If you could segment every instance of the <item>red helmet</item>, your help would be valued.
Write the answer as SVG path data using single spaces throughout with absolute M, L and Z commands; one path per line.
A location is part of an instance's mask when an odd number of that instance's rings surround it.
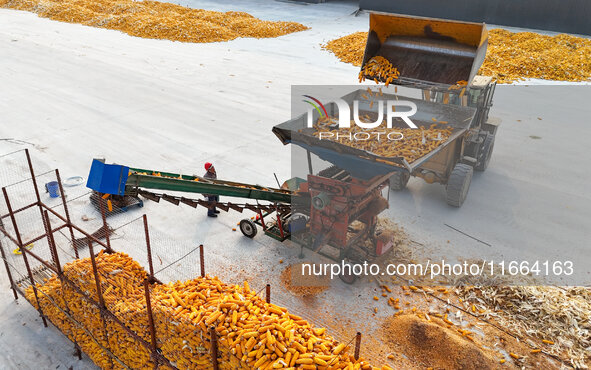
M 213 164 L 209 162 L 206 162 L 204 166 L 207 172 L 208 171 L 209 171 L 210 168 L 213 167 Z

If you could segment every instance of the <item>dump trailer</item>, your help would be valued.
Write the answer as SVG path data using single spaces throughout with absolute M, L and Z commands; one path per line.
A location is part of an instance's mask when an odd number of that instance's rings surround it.
M 493 152 L 495 137 L 500 120 L 488 118 L 496 85 L 492 78 L 476 75 L 484 60 L 488 43 L 488 35 L 485 24 L 376 12 L 371 12 L 369 19 L 369 29 L 361 71 L 365 78 L 385 83 L 386 77 L 373 75 L 365 67 L 374 58 L 383 57 L 400 73 L 399 77 L 387 82 L 421 90 L 424 101 L 436 103 L 442 107 L 451 105 L 474 108 L 475 113 L 467 128 L 449 144 L 423 161 L 418 166 L 406 167 L 407 171 L 394 171 L 390 183 L 392 190 L 403 190 L 411 176 L 420 177 L 429 183 L 437 182 L 446 186 L 446 200 L 451 206 L 460 207 L 466 199 L 474 170 L 483 171 L 487 168 Z

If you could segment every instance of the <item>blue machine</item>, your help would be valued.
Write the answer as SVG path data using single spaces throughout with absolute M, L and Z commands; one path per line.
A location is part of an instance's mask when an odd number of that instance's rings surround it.
M 102 160 L 94 159 L 92 163 L 86 186 L 94 191 L 90 198 L 91 203 L 98 209 L 100 208 L 101 194 L 109 194 L 114 210 L 125 212 L 131 207 L 135 206 L 139 207 L 143 207 L 143 201 L 136 196 L 125 195 L 125 189 L 129 173 L 129 168 L 123 165 L 111 164 L 105 164 Z M 113 211 L 109 210 L 106 215 L 110 215 Z
M 105 164 L 102 160 L 94 159 L 92 163 L 86 186 L 91 189 L 104 194 L 120 195 L 123 196 L 125 192 L 125 184 L 126 184 L 129 172 L 129 168 L 123 165 L 109 164 Z

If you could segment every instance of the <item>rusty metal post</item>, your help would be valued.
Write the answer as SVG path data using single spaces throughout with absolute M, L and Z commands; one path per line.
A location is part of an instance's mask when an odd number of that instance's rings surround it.
M 105 306 L 104 300 L 100 283 L 100 280 L 96 263 L 94 252 L 93 253 L 92 241 L 88 240 L 88 244 L 90 255 L 91 262 L 96 286 L 97 292 L 98 297 L 100 306 L 104 308 Z
M 74 249 L 75 255 L 78 260 L 79 256 L 78 249 L 75 241 L 75 237 L 67 204 L 66 197 L 60 175 L 58 169 L 55 170 L 57 181 L 58 183 L 63 205 L 66 218 L 66 222 L 70 232 L 71 241 Z
M 211 357 L 213 368 L 213 370 L 218 370 L 218 348 L 217 337 L 217 333 L 215 329 L 215 325 L 210 327 L 211 349 Z
M 147 254 L 149 269 L 150 282 L 154 282 L 154 271 L 152 258 L 151 247 L 149 232 L 148 223 L 146 214 L 143 215 L 143 220 L 145 235 L 147 250 Z
M 43 313 L 39 299 L 37 289 L 31 269 L 28 261 L 27 254 L 28 250 L 23 246 L 21 237 L 13 210 L 5 187 L 3 187 L 2 190 L 7 208 L 15 231 L 17 242 L 17 246 L 21 252 L 31 283 L 38 309 L 43 322 L 44 326 L 47 327 L 47 321 Z
M 201 277 L 205 277 L 205 273 L 204 254 L 204 247 L 202 243 L 199 247 L 200 261 L 200 269 Z
M 270 284 L 266 284 L 266 303 L 270 304 L 271 302 L 271 286 Z
M 107 247 L 106 249 L 108 253 L 113 253 L 110 242 L 109 228 L 106 219 L 106 211 L 104 203 L 106 201 L 101 197 L 103 196 L 99 196 L 99 205 L 100 211 L 102 218 L 103 223 L 103 227 L 105 231 L 105 238 Z M 100 192 L 99 195 L 101 194 Z
M 36 196 L 38 202 L 40 202 L 40 196 L 37 184 L 35 175 L 32 164 L 31 158 L 28 149 L 25 149 L 25 153 L 27 160 L 28 165 Z
M 45 221 L 43 206 L 41 201 L 40 194 L 35 174 L 33 167 L 31 158 L 28 149 L 25 149 L 25 153 L 29 170 L 37 202 L 36 203 L 37 206 L 40 212 L 41 220 Z M 49 244 L 49 239 L 48 242 Z
M 360 353 L 361 337 L 361 333 L 357 331 L 355 341 L 354 357 L 357 361 L 359 359 Z
M 105 339 L 107 344 L 109 342 L 109 334 L 108 334 L 106 318 L 102 310 L 107 310 L 102 292 L 98 270 L 92 245 L 92 242 L 89 238 L 88 244 L 91 262 L 97 291 L 97 295 L 99 300 L 99 311 L 102 321 Z M 112 357 L 110 361 L 112 365 Z M 107 347 L 111 347 L 108 344 Z
M 43 216 L 43 222 L 45 227 L 49 246 L 51 254 L 54 260 L 54 265 L 55 263 L 59 276 L 62 273 L 61 266 L 58 255 L 54 237 L 52 232 L 50 219 L 47 211 L 44 211 Z
M 157 368 L 157 364 L 158 362 L 156 354 L 157 352 L 157 345 L 156 332 L 154 322 L 150 296 L 149 287 L 149 280 L 144 278 L 144 284 L 146 304 L 149 324 L 152 348 L 152 354 L 153 360 L 155 364 L 155 368 Z
M 55 241 L 52 230 L 48 212 L 45 210 L 43 214 L 44 218 L 44 225 L 46 229 L 47 236 L 50 250 L 52 255 L 54 259 L 54 263 L 56 266 L 58 277 L 64 287 L 66 283 L 63 277 L 63 273 L 60 262 Z M 75 338 L 71 340 L 73 340 L 76 354 L 80 361 L 82 358 L 82 354 L 79 346 Z M 71 315 L 67 300 L 64 299 L 65 307 L 66 312 Z
M 3 248 L 3 244 L 0 238 L 0 255 L 4 262 L 10 284 L 12 290 L 16 301 L 17 299 L 18 301 L 18 296 L 14 282 L 12 276 L 5 252 Z M 2 219 L 0 219 L 0 228 L 4 230 L 4 227 Z

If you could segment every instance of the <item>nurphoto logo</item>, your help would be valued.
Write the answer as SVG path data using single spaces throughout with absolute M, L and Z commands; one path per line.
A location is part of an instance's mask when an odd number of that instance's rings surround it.
M 386 116 L 386 124 L 388 129 L 393 129 L 393 118 L 401 118 L 409 128 L 414 129 L 418 128 L 410 119 L 417 111 L 417 107 L 414 102 L 402 100 L 377 100 L 377 119 L 373 122 L 365 122 L 361 120 L 359 113 L 359 100 L 353 100 L 353 122 L 358 126 L 364 129 L 371 129 L 379 127 L 384 120 L 384 116 Z M 342 99 L 335 99 L 334 103 L 338 106 L 338 128 L 351 128 L 351 116 L 350 107 L 348 103 Z M 327 111 L 324 105 L 317 99 L 309 95 L 304 95 L 305 99 L 304 101 L 312 106 L 308 111 L 307 122 L 307 127 L 311 129 L 314 125 L 313 116 L 313 108 L 317 111 L 320 117 L 328 117 Z M 409 110 L 401 111 L 396 107 L 406 107 L 411 109 Z M 387 108 L 384 114 L 384 106 Z

